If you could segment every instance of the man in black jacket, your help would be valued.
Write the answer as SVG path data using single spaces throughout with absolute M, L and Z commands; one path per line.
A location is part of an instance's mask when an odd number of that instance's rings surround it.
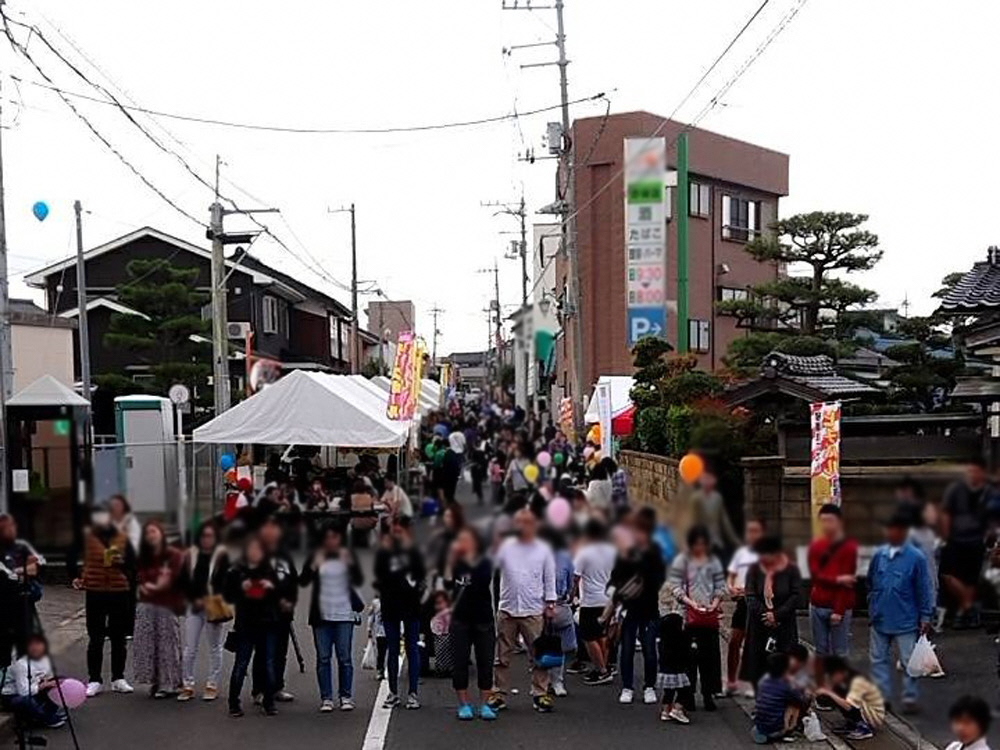
M 277 597 L 279 609 L 279 621 L 277 627 L 277 638 L 274 659 L 275 700 L 279 702 L 291 702 L 295 696 L 285 689 L 285 673 L 291 632 L 299 590 L 299 574 L 292 558 L 285 550 L 283 542 L 283 530 L 279 522 L 272 517 L 264 521 L 258 533 L 259 538 L 264 548 L 277 579 Z M 262 655 L 255 654 L 253 669 L 253 694 L 256 699 L 263 692 L 257 688 L 264 686 L 266 664 Z

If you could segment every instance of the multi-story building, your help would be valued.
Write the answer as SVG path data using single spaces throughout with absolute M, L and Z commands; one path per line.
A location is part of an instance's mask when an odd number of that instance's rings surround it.
M 406 300 L 370 301 L 367 308 L 368 325 L 367 330 L 387 340 L 394 345 L 397 341 L 401 331 L 415 331 L 415 307 L 412 301 Z
M 746 298 L 750 287 L 775 278 L 783 271 L 775 265 L 757 263 L 744 250 L 747 241 L 765 230 L 777 218 L 779 198 L 788 194 L 788 155 L 672 121 L 648 112 L 632 112 L 577 120 L 572 127 L 575 198 L 575 236 L 581 287 L 583 389 L 574 387 L 574 327 L 570 320 L 557 346 L 557 369 L 552 401 L 569 394 L 579 403 L 600 375 L 630 374 L 633 369 L 629 343 L 626 265 L 625 140 L 659 135 L 665 139 L 667 169 L 676 168 L 676 137 L 686 129 L 689 145 L 690 201 L 689 216 L 689 347 L 706 370 L 720 367 L 731 341 L 744 334 L 736 319 L 717 311 L 716 301 Z M 665 325 L 663 335 L 675 346 L 677 339 L 676 301 L 678 288 L 676 190 L 668 188 L 665 203 Z M 568 297 L 567 264 L 560 258 L 557 264 L 555 294 L 564 302 Z

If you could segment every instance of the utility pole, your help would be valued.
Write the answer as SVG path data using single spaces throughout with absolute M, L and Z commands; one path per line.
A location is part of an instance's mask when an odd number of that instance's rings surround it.
M 228 356 L 229 350 L 227 325 L 228 321 L 227 280 L 224 249 L 228 244 L 249 244 L 258 233 L 225 233 L 224 228 L 224 216 L 235 214 L 277 213 L 279 209 L 224 209 L 220 200 L 219 189 L 221 158 L 217 154 L 215 176 L 215 199 L 210 208 L 210 222 L 206 237 L 212 241 L 211 272 L 211 286 L 213 358 L 213 384 L 215 415 L 219 416 L 230 408 L 231 400 Z M 250 371 L 244 373 L 249 380 Z
M 328 213 L 350 213 L 352 271 L 351 290 L 352 324 L 351 322 L 350 365 L 351 373 L 356 374 L 360 371 L 358 338 L 359 334 L 358 317 L 358 276 L 356 234 L 356 218 L 355 205 L 352 201 L 349 207 L 343 207 L 336 209 L 328 209 Z
M 436 369 L 437 365 L 437 347 L 438 337 L 441 332 L 438 327 L 438 318 L 439 314 L 443 314 L 446 311 L 440 308 L 435 305 L 430 311 L 432 315 L 433 323 L 432 348 L 432 363 Z
M 569 134 L 571 126 L 569 104 L 567 69 L 569 62 L 566 55 L 564 15 L 564 0 L 555 0 L 552 6 L 519 5 L 516 0 L 510 5 L 504 0 L 503 9 L 535 11 L 550 9 L 555 9 L 557 23 L 555 43 L 558 53 L 557 61 L 526 64 L 522 68 L 542 67 L 555 64 L 559 69 L 562 143 L 559 148 L 559 176 L 565 179 L 565 189 L 560 196 L 558 186 L 562 184 L 562 179 L 557 179 L 557 189 L 556 202 L 561 220 L 562 250 L 568 266 L 569 297 L 566 315 L 572 318 L 574 349 L 574 379 L 576 383 L 576 391 L 573 395 L 577 405 L 576 416 L 581 417 L 587 390 L 584 380 L 584 366 L 581 280 L 575 237 L 575 157 L 573 141 Z M 538 46 L 537 44 L 520 45 L 524 48 Z M 516 45 L 507 50 L 519 49 Z
M 492 268 L 479 269 L 477 273 L 493 275 L 494 299 L 490 301 L 489 312 L 495 311 L 496 317 L 490 321 L 494 326 L 490 333 L 495 343 L 488 350 L 495 348 L 496 352 L 495 359 L 495 383 L 498 393 L 498 401 L 502 396 L 502 377 L 501 377 L 503 358 L 502 323 L 499 284 L 499 270 L 497 261 L 495 258 Z
M 7 251 L 4 198 L 2 151 L 2 143 L 0 143 L 0 512 L 7 512 L 9 508 L 9 462 L 7 432 L 6 405 L 11 395 L 13 370 L 9 313 Z M 0 6 L 5 4 L 0 0 Z
M 82 228 L 82 204 L 77 199 L 74 203 L 76 226 L 77 254 L 76 259 L 79 355 L 83 396 L 90 402 L 92 397 L 87 300 L 87 291 Z
M 526 211 L 524 194 L 522 190 L 520 201 L 516 203 L 507 203 L 499 201 L 481 202 L 482 207 L 498 209 L 493 216 L 506 215 L 518 219 L 520 240 L 511 242 L 512 252 L 504 257 L 511 259 L 519 258 L 521 262 L 521 276 L 522 306 L 528 306 L 529 275 L 528 270 Z

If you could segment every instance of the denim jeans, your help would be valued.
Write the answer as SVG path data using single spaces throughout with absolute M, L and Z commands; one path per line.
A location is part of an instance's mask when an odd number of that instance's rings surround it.
M 218 687 L 223 667 L 223 649 L 226 627 L 224 623 L 211 623 L 206 620 L 206 614 L 203 610 L 198 612 L 190 612 L 185 619 L 184 628 L 183 663 L 182 675 L 185 686 L 193 688 L 195 684 L 195 670 L 201 638 L 204 632 L 209 650 L 209 669 L 206 680 L 206 686 Z
M 274 662 L 277 640 L 277 634 L 271 627 L 258 630 L 235 633 L 236 645 L 235 657 L 230 679 L 228 700 L 230 709 L 236 709 L 241 705 L 240 697 L 247 673 L 255 652 L 260 656 L 264 671 L 263 702 L 265 709 L 273 708 L 275 691 Z
M 418 690 L 420 671 L 420 653 L 418 644 L 420 624 L 417 618 L 407 619 L 402 621 L 387 617 L 384 621 L 384 627 L 387 640 L 387 662 L 386 667 L 390 694 L 399 695 L 398 688 L 400 645 L 401 634 L 405 631 L 405 645 L 408 668 L 409 693 L 416 694 Z
M 622 626 L 620 666 L 623 689 L 633 689 L 634 677 L 635 643 L 638 637 L 641 647 L 644 670 L 644 688 L 651 688 L 656 686 L 657 664 L 657 656 L 656 643 L 658 627 L 656 620 L 643 618 L 627 613 Z
M 314 626 L 313 630 L 317 659 L 316 670 L 321 700 L 333 700 L 332 665 L 333 653 L 335 650 L 338 672 L 338 696 L 342 699 L 352 698 L 353 678 L 352 647 L 354 622 L 330 622 L 324 621 Z
M 38 724 L 45 726 L 65 718 L 65 712 L 45 694 L 36 694 L 28 696 L 16 695 L 4 697 L 4 707 L 26 722 L 33 725 Z
M 818 656 L 838 656 L 846 658 L 849 654 L 849 640 L 852 615 L 852 610 L 846 611 L 840 624 L 835 625 L 830 621 L 834 611 L 830 608 L 818 607 L 810 605 L 810 620 L 814 646 Z
M 911 656 L 919 634 L 915 632 L 903 634 L 883 634 L 871 627 L 870 632 L 869 654 L 871 665 L 871 676 L 887 701 L 891 700 L 893 694 L 892 685 L 892 673 L 895 667 L 895 660 L 893 656 L 893 642 L 898 646 L 900 659 L 904 666 L 903 679 L 903 701 L 914 702 L 918 697 L 918 681 L 909 675 L 905 668 Z

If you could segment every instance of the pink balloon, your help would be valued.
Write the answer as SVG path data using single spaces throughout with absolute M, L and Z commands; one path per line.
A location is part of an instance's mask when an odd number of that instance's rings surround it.
M 69 709 L 75 709 L 82 705 L 86 699 L 86 687 L 81 681 L 70 678 L 64 678 L 59 681 L 57 689 L 51 692 L 56 702 Z
M 560 497 L 556 497 L 546 506 L 546 517 L 548 522 L 553 528 L 560 529 L 564 528 L 568 525 L 572 515 L 572 509 L 569 503 L 565 498 Z
M 587 445 L 583 450 L 583 454 L 584 458 L 589 460 L 594 453 L 594 447 Z
M 538 464 L 543 468 L 547 468 L 551 465 L 552 461 L 552 457 L 550 453 L 546 451 L 542 451 L 537 455 L 536 459 Z

